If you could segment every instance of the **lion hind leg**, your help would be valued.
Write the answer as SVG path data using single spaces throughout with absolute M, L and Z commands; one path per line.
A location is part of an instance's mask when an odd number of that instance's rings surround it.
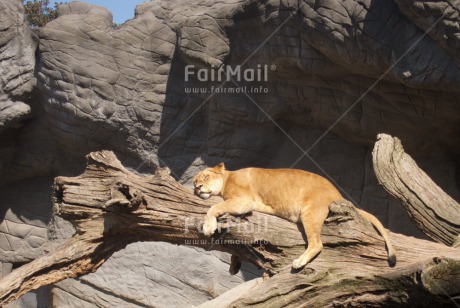
M 293 261 L 292 267 L 295 269 L 299 269 L 303 267 L 310 262 L 322 251 L 323 245 L 321 239 L 321 234 L 322 228 L 324 221 L 327 217 L 328 213 L 328 207 L 317 209 L 310 206 L 303 209 L 301 213 L 301 221 L 307 238 L 308 244 L 307 250 L 298 258 Z

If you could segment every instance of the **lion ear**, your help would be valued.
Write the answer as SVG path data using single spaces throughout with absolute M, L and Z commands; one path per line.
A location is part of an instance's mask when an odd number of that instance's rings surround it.
M 223 162 L 220 163 L 220 164 L 215 167 L 220 171 L 221 171 L 225 170 L 225 166 Z

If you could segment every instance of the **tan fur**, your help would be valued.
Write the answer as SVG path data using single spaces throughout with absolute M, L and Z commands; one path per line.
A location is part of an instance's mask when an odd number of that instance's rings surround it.
M 308 240 L 308 248 L 300 257 L 293 262 L 293 268 L 301 268 L 311 261 L 323 248 L 320 236 L 324 221 L 328 215 L 330 203 L 344 199 L 337 189 L 326 179 L 318 175 L 301 170 L 289 169 L 275 169 L 247 168 L 234 171 L 227 171 L 222 163 L 217 166 L 205 169 L 196 175 L 193 181 L 195 193 L 202 198 L 206 199 L 213 195 L 221 195 L 225 200 L 211 207 L 207 213 L 203 229 L 204 234 L 208 236 L 213 234 L 217 228 L 217 217 L 226 213 L 239 215 L 254 211 L 272 214 L 289 220 L 296 223 L 301 220 Z M 385 230 L 376 217 L 362 210 L 358 210 L 363 217 L 372 223 L 384 238 L 387 246 L 390 264 L 395 262 L 394 251 Z

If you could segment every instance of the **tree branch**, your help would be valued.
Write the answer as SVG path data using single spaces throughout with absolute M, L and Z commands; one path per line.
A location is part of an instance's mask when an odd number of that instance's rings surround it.
M 383 134 L 379 134 L 373 152 L 373 161 L 375 173 L 380 183 L 389 194 L 399 200 L 403 206 L 420 229 L 431 238 L 447 245 L 452 246 L 457 239 L 460 233 L 460 205 L 433 182 L 430 177 L 419 168 L 415 162 L 404 150 L 399 139 Z
M 183 245 L 193 245 L 209 250 L 219 250 L 231 253 L 266 270 L 273 277 L 257 286 L 257 297 L 250 293 L 240 292 L 234 302 L 236 306 L 250 304 L 257 306 L 272 305 L 298 305 L 301 299 L 313 305 L 331 304 L 333 297 L 345 305 L 358 292 L 363 292 L 360 302 L 379 304 L 382 296 L 370 296 L 377 294 L 388 294 L 388 302 L 420 303 L 420 298 L 429 298 L 433 301 L 449 303 L 448 295 L 453 296 L 460 293 L 458 278 L 460 257 L 456 249 L 439 244 L 394 234 L 390 234 L 398 256 L 397 268 L 389 268 L 383 240 L 370 223 L 362 218 L 351 203 L 345 200 L 330 205 L 330 212 L 322 232 L 324 248 L 318 257 L 298 273 L 292 272 L 290 263 L 305 250 L 305 239 L 298 226 L 275 216 L 257 213 L 240 218 L 225 216 L 219 220 L 220 233 L 210 238 L 204 237 L 201 232 L 204 216 L 209 206 L 219 201 L 214 199 L 202 200 L 174 180 L 165 169 L 152 176 L 147 177 L 137 175 L 124 168 L 112 152 L 103 151 L 89 154 L 86 171 L 78 177 L 59 177 L 54 181 L 54 212 L 73 223 L 77 230 L 76 235 L 53 252 L 21 267 L 0 281 L 0 304 L 5 304 L 38 287 L 57 282 L 66 278 L 77 277 L 93 272 L 115 252 L 130 243 L 140 241 L 163 241 Z M 422 288 L 417 280 L 412 279 L 423 274 L 430 279 L 449 277 L 441 288 L 445 293 L 433 292 L 433 286 L 425 283 Z M 428 267 L 435 270 L 427 271 Z

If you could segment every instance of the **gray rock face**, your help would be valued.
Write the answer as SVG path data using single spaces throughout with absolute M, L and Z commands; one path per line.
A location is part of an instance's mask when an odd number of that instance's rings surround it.
M 438 44 L 442 46 L 456 62 L 457 66 L 458 66 L 460 58 L 460 38 L 458 34 L 460 30 L 460 26 L 458 22 L 459 14 L 458 4 L 454 1 L 442 1 L 431 3 L 427 3 L 423 1 L 406 1 L 396 0 L 395 2 L 398 6 L 403 14 L 408 17 L 411 21 L 421 29 L 426 32 L 429 37 Z
M 202 250 L 162 243 L 135 243 L 127 246 L 124 250 L 114 254 L 97 272 L 83 277 L 78 281 L 69 279 L 57 284 L 52 291 L 58 298 L 53 304 L 59 307 L 74 307 L 91 306 L 104 307 L 108 306 L 133 307 L 143 306 L 154 307 L 186 307 L 195 306 L 216 297 L 250 278 L 256 277 L 249 272 L 241 273 L 232 277 L 228 272 L 229 255 L 213 252 L 206 252 Z M 226 267 L 222 266 L 224 260 Z
M 35 83 L 34 77 L 35 61 L 35 53 L 36 45 L 32 39 L 32 35 L 24 15 L 24 9 L 22 5 L 22 1 L 16 0 L 10 1 L 2 1 L 0 4 L 0 29 L 2 32 L 0 39 L 0 71 L 1 75 L 0 82 L 0 93 L 9 96 L 13 98 L 20 97 L 31 91 Z
M 31 109 L 28 102 L 25 101 L 27 96 L 32 90 L 35 83 L 34 73 L 35 65 L 35 56 L 36 44 L 32 38 L 32 34 L 25 19 L 22 1 L 16 0 L 11 1 L 0 1 L 0 145 L 0 173 L 3 177 L 7 171 L 7 167 L 10 163 L 14 156 L 14 152 L 17 145 L 14 130 L 22 126 L 25 120 L 31 117 Z M 1 179 L 0 183 L 4 183 L 5 179 Z
M 158 142 L 158 129 L 162 111 L 161 104 L 165 99 L 166 89 L 171 63 L 175 48 L 176 35 L 169 27 L 151 13 L 147 13 L 125 24 L 123 29 L 113 30 L 111 13 L 104 9 L 78 2 L 74 2 L 60 7 L 58 19 L 49 23 L 40 33 L 40 53 L 41 65 L 38 75 L 39 85 L 47 99 L 44 106 L 49 124 L 57 128 L 59 143 L 84 156 L 90 149 L 111 148 L 140 162 L 149 162 L 154 154 L 154 144 Z
M 47 238 L 47 227 L 51 214 L 51 202 L 50 202 L 52 178 L 38 178 L 30 180 L 25 180 L 8 184 L 0 187 L 0 207 L 2 215 L 2 220 L 0 223 L 0 258 L 1 262 L 17 263 L 28 262 L 45 253 Z
M 0 29 L 1 33 L 0 40 L 0 133 L 10 127 L 18 127 L 22 121 L 30 117 L 31 111 L 30 107 L 21 100 L 24 95 L 31 91 L 35 83 L 34 73 L 35 65 L 35 53 L 36 45 L 32 39 L 31 32 L 25 19 L 22 1 L 17 0 L 0 2 Z
M 46 227 L 51 217 L 50 185 L 55 175 L 78 175 L 84 169 L 84 155 L 91 151 L 103 149 L 113 150 L 124 164 L 141 173 L 151 173 L 159 166 L 168 166 L 176 178 L 186 185 L 195 173 L 206 166 L 224 161 L 229 169 L 251 166 L 300 168 L 321 174 L 335 182 L 346 198 L 374 214 L 393 231 L 422 236 L 406 216 L 378 185 L 372 169 L 371 152 L 377 133 L 388 133 L 401 138 L 405 148 L 439 185 L 455 198 L 460 199 L 458 177 L 460 94 L 458 3 L 447 1 L 436 2 L 367 0 L 363 1 L 242 1 L 164 0 L 145 3 L 136 8 L 136 18 L 113 30 L 111 13 L 103 8 L 79 2 L 61 5 L 58 18 L 37 31 L 38 49 L 25 20 L 20 0 L 0 1 L 0 204 L 4 216 L 0 227 L 0 257 L 3 262 L 17 263 L 32 260 L 53 247 L 47 239 Z M 158 243 L 136 243 L 114 255 L 98 272 L 76 280 L 68 280 L 53 286 L 52 297 L 55 305 L 80 307 L 197 305 L 254 276 L 251 269 L 236 277 L 227 276 L 226 256 Z M 54 221 L 50 230 L 53 240 L 71 236 L 73 230 L 61 221 Z M 239 78 L 235 72 L 228 81 L 224 73 L 219 81 L 217 68 L 242 71 Z
M 10 127 L 14 127 L 19 125 L 21 121 L 25 120 L 30 116 L 31 110 L 30 106 L 21 102 L 14 102 L 7 100 L 0 102 L 0 115 L 1 113 L 0 122 L 0 133 Z

